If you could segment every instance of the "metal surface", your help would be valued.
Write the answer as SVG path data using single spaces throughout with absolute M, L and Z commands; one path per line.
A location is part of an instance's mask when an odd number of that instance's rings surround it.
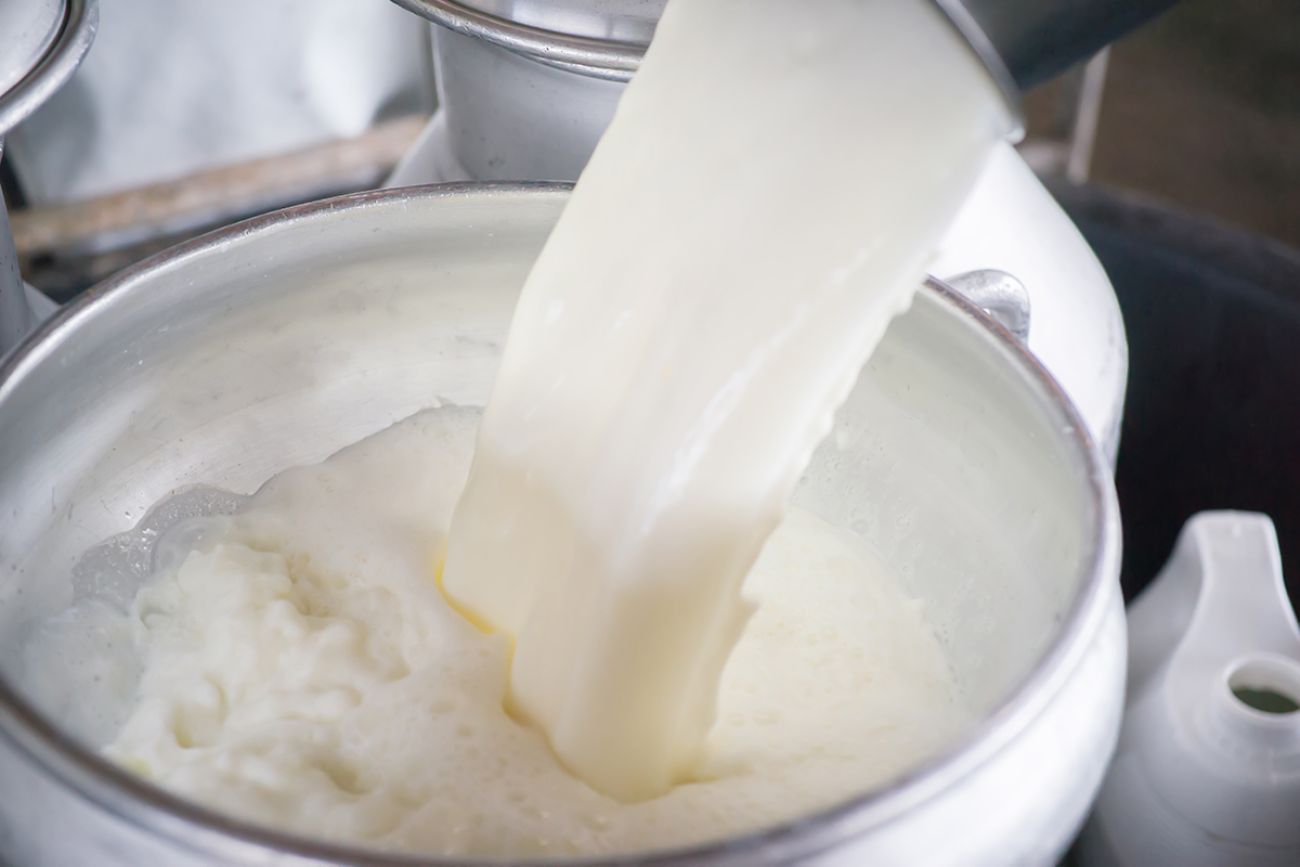
M 447 143 L 456 160 L 474 180 L 576 180 L 611 120 L 624 86 L 619 82 L 589 77 L 542 64 L 492 43 L 443 28 L 434 29 L 436 78 Z
M 1029 337 L 1031 318 L 1030 296 L 1024 285 L 1014 276 L 1002 271 L 987 269 L 967 272 L 946 278 L 944 282 L 997 321 L 1020 340 L 1027 343 Z
M 62 26 L 66 11 L 66 0 L 6 0 L 0 7 L 0 64 L 0 95 L 30 72 L 53 44 Z
M 667 0 L 417 0 L 427 11 L 427 15 L 446 15 L 454 12 L 475 13 L 500 21 L 509 22 L 559 34 L 645 45 L 650 42 Z
M 602 3 L 589 0 L 570 0 L 564 3 L 525 2 L 508 4 L 486 0 L 459 3 L 452 0 L 391 0 L 399 6 L 451 30 L 487 42 L 536 61 L 590 77 L 619 81 L 630 81 L 648 45 L 665 0 L 609 2 Z
M 27 297 L 11 235 L 8 215 L 2 200 L 0 200 L 0 357 L 23 337 L 35 323 L 34 314 L 30 308 Z M 0 140 L 0 156 L 3 155 L 3 142 Z
M 84 549 L 131 526 L 143 510 L 178 486 L 202 481 L 244 493 L 286 466 L 316 460 L 440 398 L 473 405 L 487 395 L 515 293 L 565 200 L 563 187 L 462 185 L 355 195 L 271 214 L 188 243 L 117 276 L 64 309 L 0 365 L 0 503 L 22 504 L 0 522 L 0 642 L 16 639 L 24 617 L 57 612 L 71 598 L 66 566 Z M 856 457 L 813 467 L 798 496 L 840 521 L 853 510 L 886 561 L 914 560 L 913 590 L 929 592 L 931 617 L 946 616 L 984 651 L 954 656 L 956 666 L 993 666 L 999 644 L 1027 628 L 1025 647 L 971 699 L 985 715 L 959 743 L 883 790 L 759 834 L 678 852 L 612 860 L 622 864 L 887 863 L 975 864 L 1050 863 L 1069 840 L 1091 801 L 1117 732 L 1124 659 L 1122 610 L 1117 585 L 1119 530 L 1109 469 L 1058 385 L 1013 337 L 953 292 L 932 284 L 894 326 L 837 422 Z M 308 841 L 218 816 L 171 797 L 80 748 L 30 705 L 12 669 L 20 655 L 0 652 L 0 835 L 28 867 L 69 864 L 429 864 L 438 861 Z M 996 558 L 973 588 L 996 606 L 976 618 L 945 590 L 953 570 L 938 557 L 944 549 Z M 915 508 L 915 523 L 930 535 L 924 546 L 889 516 L 894 508 Z M 846 475 L 863 474 L 865 488 L 846 487 Z M 885 505 L 851 492 L 872 489 Z
M 63 3 L 15 3 L 10 0 L 0 11 L 0 40 L 9 40 L 11 32 L 18 34 L 16 56 L 23 57 L 24 71 L 9 63 L 8 53 L 0 61 L 0 86 L 0 104 L 0 154 L 6 133 L 28 116 L 66 82 L 83 58 L 91 43 L 97 23 L 96 0 L 67 0 L 66 8 Z M 35 320 L 19 270 L 4 202 L 0 199 L 0 358 L 33 326 Z
M 66 14 L 62 19 L 58 34 L 23 77 L 6 89 L 0 89 L 0 139 L 15 126 L 31 114 L 65 83 L 82 61 L 92 42 L 98 23 L 98 12 L 96 0 L 66 0 Z
M 58 309 L 57 303 L 29 284 L 25 285 L 29 308 L 34 315 L 35 322 L 39 322 L 53 315 Z

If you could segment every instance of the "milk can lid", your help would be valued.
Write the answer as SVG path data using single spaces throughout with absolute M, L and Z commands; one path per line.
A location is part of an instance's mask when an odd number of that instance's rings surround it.
M 95 0 L 3 0 L 0 4 L 0 137 L 38 107 L 71 75 L 89 47 L 97 22 Z

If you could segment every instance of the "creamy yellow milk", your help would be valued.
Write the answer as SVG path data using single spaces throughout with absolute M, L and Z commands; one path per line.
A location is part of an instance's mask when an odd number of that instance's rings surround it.
M 541 727 L 564 764 L 598 789 L 623 799 L 648 798 L 697 777 L 722 669 L 751 609 L 740 587 L 817 443 L 891 318 L 907 306 L 932 250 L 1004 123 L 1003 107 L 987 75 L 932 4 L 913 0 L 680 0 L 668 3 L 652 45 L 523 289 L 464 495 L 453 522 L 443 586 L 473 620 L 499 630 L 515 642 L 509 698 L 512 711 Z

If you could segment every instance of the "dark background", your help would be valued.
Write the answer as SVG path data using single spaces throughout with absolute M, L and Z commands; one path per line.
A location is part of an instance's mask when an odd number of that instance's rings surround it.
M 1184 519 L 1202 509 L 1232 508 L 1267 512 L 1278 528 L 1293 606 L 1300 608 L 1300 252 L 1300 32 L 1300 3 L 1295 0 L 1187 0 L 1164 17 L 1112 47 L 1088 187 L 1054 183 L 1054 191 L 1092 244 L 1115 285 L 1128 331 L 1131 370 L 1117 475 L 1125 528 L 1124 586 L 1129 596 L 1152 578 L 1167 557 Z M 1031 134 L 1051 94 L 1049 88 L 1028 97 Z
M 1300 3 L 1295 0 L 1184 0 L 1166 15 L 1116 44 L 1111 51 L 1090 180 L 1097 184 L 1140 192 L 1179 208 L 1300 246 Z

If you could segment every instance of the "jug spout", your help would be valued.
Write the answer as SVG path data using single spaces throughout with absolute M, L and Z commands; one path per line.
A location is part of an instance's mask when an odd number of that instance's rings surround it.
M 1300 863 L 1300 694 L 1300 629 L 1287 597 L 1274 525 L 1266 515 L 1213 511 L 1193 517 L 1184 528 L 1171 559 L 1155 582 L 1134 602 L 1129 611 L 1130 654 L 1129 691 L 1119 750 L 1080 846 L 1088 865 L 1186 864 L 1191 866 L 1224 864 L 1277 865 Z

